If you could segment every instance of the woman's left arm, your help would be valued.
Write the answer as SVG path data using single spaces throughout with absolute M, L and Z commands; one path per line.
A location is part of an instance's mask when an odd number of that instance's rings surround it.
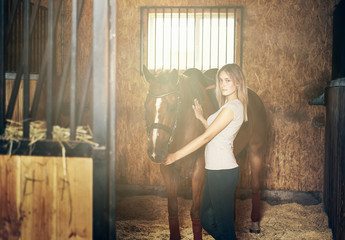
M 166 161 L 162 164 L 166 165 L 169 165 L 193 152 L 201 147 L 207 143 L 211 140 L 220 132 L 232 121 L 234 116 L 233 111 L 229 108 L 223 108 L 219 114 L 213 122 L 206 130 L 203 134 L 199 136 L 186 145 L 176 152 L 174 153 L 168 154 Z

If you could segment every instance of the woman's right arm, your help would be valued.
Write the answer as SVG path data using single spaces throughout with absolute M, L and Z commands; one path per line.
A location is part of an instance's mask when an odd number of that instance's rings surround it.
M 215 136 L 220 132 L 232 121 L 234 117 L 233 112 L 230 108 L 223 108 L 219 114 L 213 122 L 206 130 L 203 134 L 199 136 L 186 145 L 176 152 L 174 153 L 168 154 L 166 161 L 162 164 L 167 165 L 171 164 L 193 152 L 201 147 L 207 143 Z

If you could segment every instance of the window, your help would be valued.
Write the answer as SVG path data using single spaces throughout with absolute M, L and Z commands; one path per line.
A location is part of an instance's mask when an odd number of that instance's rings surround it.
M 149 69 L 156 70 L 174 69 L 183 70 L 190 68 L 196 68 L 203 70 L 214 68 L 218 68 L 228 63 L 236 63 L 241 65 L 242 15 L 242 7 L 141 7 L 141 66 L 146 65 Z

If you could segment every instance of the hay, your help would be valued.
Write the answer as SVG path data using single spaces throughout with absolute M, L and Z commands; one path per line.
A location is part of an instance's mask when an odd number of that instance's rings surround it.
M 53 126 L 52 137 L 53 140 L 58 142 L 61 147 L 61 151 L 64 177 L 63 176 L 64 181 L 68 181 L 67 176 L 66 149 L 63 143 L 70 145 L 70 128 L 63 128 L 58 125 Z M 6 127 L 4 135 L 0 137 L 0 139 L 5 140 L 9 140 L 10 144 L 8 155 L 11 156 L 12 152 L 13 141 L 18 142 L 23 139 L 23 126 L 21 122 L 17 122 L 12 120 L 6 120 L 10 123 Z M 34 121 L 30 123 L 30 134 L 29 138 L 30 142 L 29 145 L 33 145 L 38 141 L 46 140 L 46 133 L 47 131 L 46 126 L 46 122 L 42 121 Z M 93 137 L 92 132 L 89 126 L 78 126 L 76 130 L 76 141 L 88 143 L 94 146 L 98 146 L 99 145 L 91 140 Z
M 21 122 L 17 122 L 12 120 L 6 120 L 10 123 L 6 127 L 4 135 L 0 137 L 0 139 L 19 142 L 21 140 L 23 140 L 23 127 Z M 38 141 L 46 140 L 46 133 L 47 131 L 46 126 L 46 122 L 42 121 L 34 121 L 30 123 L 30 138 L 29 136 L 30 144 L 28 145 L 32 145 Z M 76 130 L 76 141 L 85 142 L 90 144 L 94 146 L 98 146 L 99 145 L 91 140 L 93 138 L 92 131 L 89 126 L 78 126 Z M 70 128 L 63 128 L 58 125 L 53 126 L 52 136 L 53 140 L 57 141 L 61 143 L 64 142 L 69 144 L 70 140 Z
M 322 204 L 309 206 L 305 206 L 294 203 L 284 204 L 272 206 L 262 200 L 261 204 L 262 206 L 261 234 L 253 234 L 248 232 L 250 224 L 251 199 L 243 200 L 237 199 L 236 204 L 236 226 L 237 238 L 241 240 L 254 239 L 315 239 L 332 240 L 332 233 L 328 226 L 328 222 L 326 214 L 324 213 Z M 156 196 L 136 196 L 132 197 L 117 198 L 117 219 L 116 224 L 117 234 L 117 238 L 122 240 L 131 239 L 169 239 L 168 215 L 167 210 L 167 199 Z M 181 235 L 182 239 L 193 239 L 193 236 L 189 212 L 192 202 L 183 198 L 179 198 L 179 218 Z M 203 240 L 214 239 L 203 230 Z

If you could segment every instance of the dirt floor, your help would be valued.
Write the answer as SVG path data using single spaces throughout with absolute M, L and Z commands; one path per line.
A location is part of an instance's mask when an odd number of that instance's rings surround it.
M 238 239 L 269 239 L 276 240 L 281 239 L 332 240 L 332 233 L 328 226 L 328 218 L 324 212 L 322 203 L 317 205 L 305 206 L 295 203 L 291 203 L 271 206 L 265 201 L 261 201 L 262 207 L 261 234 L 255 234 L 249 233 L 251 204 L 251 199 L 243 200 L 237 199 L 236 204 L 236 230 Z M 118 197 L 116 206 L 117 210 L 116 216 L 117 218 L 116 225 L 117 239 L 123 240 L 146 239 L 169 239 L 167 204 L 167 199 L 159 196 L 147 195 L 149 196 Z M 191 205 L 191 201 L 179 197 L 179 214 L 180 228 L 182 239 L 193 239 L 193 236 L 189 211 Z M 213 238 L 204 231 L 202 236 L 205 240 Z

